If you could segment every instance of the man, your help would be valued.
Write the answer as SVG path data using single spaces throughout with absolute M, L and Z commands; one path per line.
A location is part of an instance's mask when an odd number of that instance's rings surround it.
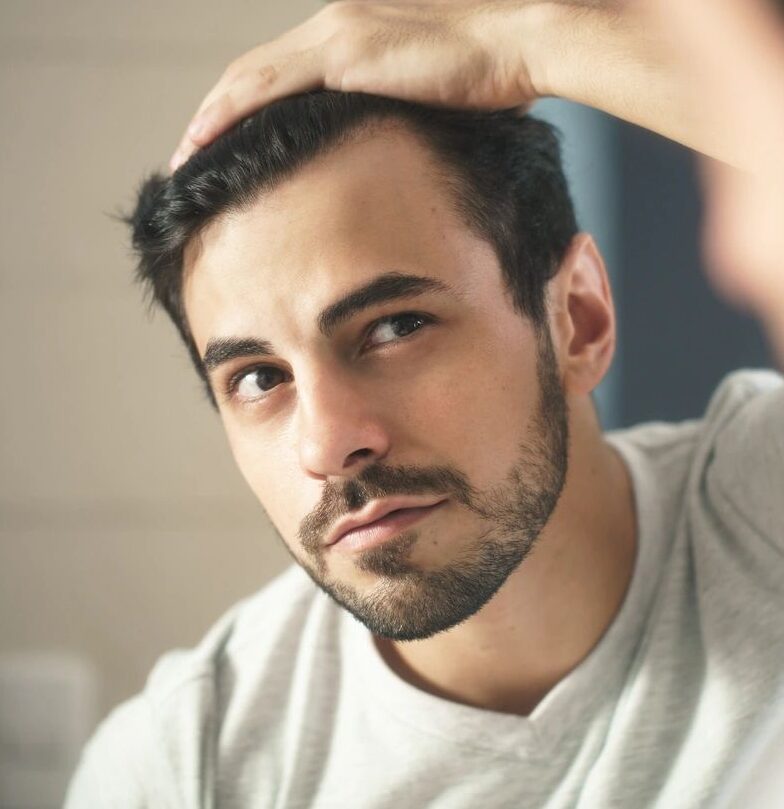
M 782 481 L 784 477 L 784 389 L 777 375 L 744 373 L 726 380 L 700 423 L 650 426 L 603 437 L 589 397 L 613 356 L 614 316 L 602 260 L 589 236 L 577 233 L 552 136 L 543 124 L 513 115 L 450 112 L 358 95 L 318 93 L 275 103 L 218 139 L 170 177 L 149 180 L 132 220 L 142 276 L 175 321 L 220 413 L 237 462 L 298 565 L 226 616 L 195 651 L 165 657 L 142 695 L 116 711 L 92 740 L 72 786 L 68 806 L 536 806 L 704 806 L 721 793 L 725 773 L 782 684 Z

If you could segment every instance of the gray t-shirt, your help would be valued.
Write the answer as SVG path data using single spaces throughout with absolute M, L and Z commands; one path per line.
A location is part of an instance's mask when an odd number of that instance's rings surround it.
M 364 809 L 511 807 L 545 809 L 678 808 L 708 806 L 720 792 L 742 746 L 764 720 L 766 708 L 784 683 L 784 386 L 779 375 L 767 372 L 739 372 L 727 378 L 714 396 L 703 420 L 674 425 L 649 424 L 607 436 L 630 468 L 635 494 L 639 544 L 632 580 L 621 610 L 592 652 L 548 693 L 528 718 L 487 711 L 436 698 L 401 680 L 383 661 L 366 629 L 319 591 L 299 568 L 293 567 L 225 615 L 195 650 L 170 652 L 154 668 L 143 693 L 113 711 L 85 749 L 66 802 L 67 809 L 150 807 L 194 809 L 357 807 Z

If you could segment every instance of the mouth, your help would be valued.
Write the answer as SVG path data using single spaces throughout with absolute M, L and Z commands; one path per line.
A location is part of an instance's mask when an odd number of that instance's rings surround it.
M 352 528 L 339 536 L 329 547 L 342 552 L 350 553 L 368 549 L 376 546 L 395 537 L 402 531 L 426 518 L 447 504 L 445 499 L 430 505 L 411 507 L 404 507 L 392 510 L 377 519 Z

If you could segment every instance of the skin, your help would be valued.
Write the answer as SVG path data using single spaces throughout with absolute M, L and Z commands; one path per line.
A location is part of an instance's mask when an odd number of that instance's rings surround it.
M 184 302 L 194 339 L 203 357 L 211 339 L 235 337 L 266 339 L 274 346 L 274 356 L 236 358 L 213 370 L 211 379 L 234 458 L 294 558 L 322 583 L 338 584 L 360 596 L 394 597 L 396 583 L 354 554 L 314 551 L 301 538 L 329 491 L 341 491 L 374 468 L 445 466 L 461 470 L 478 493 L 503 487 L 518 456 L 519 441 L 537 437 L 541 388 L 537 335 L 532 323 L 512 307 L 494 251 L 461 222 L 424 146 L 400 126 L 387 123 L 318 158 L 244 210 L 213 221 L 186 250 Z M 620 607 L 630 579 L 637 545 L 632 491 L 624 464 L 604 440 L 589 396 L 611 362 L 615 337 L 613 306 L 603 262 L 590 236 L 577 235 L 548 289 L 548 321 L 556 379 L 568 408 L 569 460 L 562 492 L 533 550 L 478 612 L 448 631 L 406 642 L 375 635 L 379 650 L 400 675 L 420 688 L 465 704 L 524 715 L 596 645 Z M 442 569 L 473 548 L 488 523 L 454 499 L 410 529 L 406 563 L 423 572 Z M 436 278 L 458 292 L 452 297 L 429 292 L 413 299 L 375 306 L 341 323 L 328 338 L 317 329 L 317 313 L 345 293 L 389 270 Z M 242 402 L 223 393 L 228 378 L 262 363 L 284 370 L 263 398 Z M 387 342 L 369 345 L 367 327 L 382 316 L 415 310 L 437 317 L 437 323 L 390 342 L 387 330 L 371 332 Z M 241 389 L 246 396 L 261 393 L 253 375 Z M 316 523 L 326 530 L 335 520 Z
M 583 103 L 671 138 L 721 163 L 703 161 L 706 206 L 705 248 L 713 286 L 732 302 L 760 317 L 780 361 L 784 363 L 784 275 L 779 258 L 784 252 L 784 150 L 784 27 L 767 0 L 641 0 L 632 3 L 619 0 L 495 0 L 440 0 L 381 2 L 374 0 L 338 0 L 271 42 L 265 42 L 234 60 L 204 98 L 170 162 L 172 169 L 237 121 L 276 98 L 317 87 L 368 92 L 457 107 L 527 107 L 543 96 L 555 96 Z

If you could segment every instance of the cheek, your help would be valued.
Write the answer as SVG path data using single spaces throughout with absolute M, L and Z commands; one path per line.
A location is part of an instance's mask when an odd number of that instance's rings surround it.
M 524 384 L 522 373 L 516 376 L 499 372 L 486 380 L 480 395 L 476 396 L 465 405 L 467 423 L 465 433 L 466 452 L 470 453 L 477 485 L 499 480 L 499 476 L 505 476 L 510 468 L 519 458 L 519 448 L 535 410 L 535 398 L 531 395 L 536 389 Z
M 527 426 L 537 410 L 539 389 L 534 358 L 521 351 L 480 352 L 472 361 L 461 360 L 458 364 L 442 365 L 430 374 L 427 383 L 420 386 L 405 408 L 405 433 L 408 440 L 419 444 L 424 457 L 432 456 L 431 463 L 439 463 L 440 458 L 464 472 L 475 486 L 483 488 L 501 481 L 519 455 L 519 446 L 524 437 Z
M 259 436 L 233 425 L 225 424 L 230 449 L 241 474 L 287 544 L 293 547 L 301 520 L 318 501 L 318 483 L 310 481 L 300 474 L 292 454 L 292 447 L 283 441 L 273 445 Z

